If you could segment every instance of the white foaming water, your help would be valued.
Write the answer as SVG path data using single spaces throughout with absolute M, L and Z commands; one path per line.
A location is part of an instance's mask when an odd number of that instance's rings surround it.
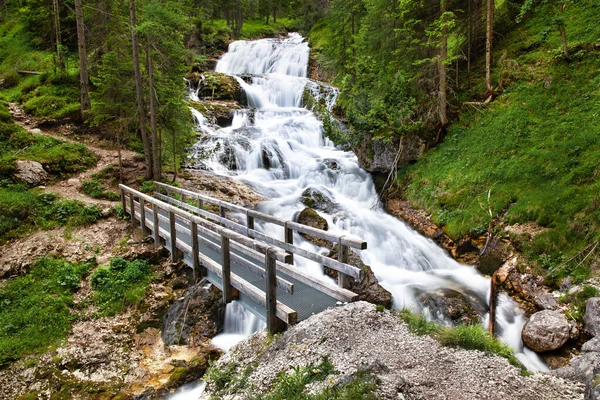
M 218 129 L 202 126 L 208 137 L 196 145 L 190 156 L 190 165 L 211 170 L 218 174 L 235 177 L 247 183 L 269 200 L 260 205 L 261 211 L 288 219 L 305 207 L 299 200 L 307 188 L 316 191 L 331 202 L 318 211 L 328 222 L 330 231 L 336 234 L 358 236 L 368 242 L 368 249 L 360 252 L 362 260 L 371 267 L 382 285 L 392 293 L 394 308 L 408 307 L 427 312 L 416 300 L 418 294 L 443 289 L 452 289 L 479 303 L 479 308 L 488 309 L 490 282 L 472 267 L 456 262 L 431 240 L 420 235 L 401 221 L 387 214 L 380 206 L 371 176 L 361 168 L 355 154 L 334 148 L 331 142 L 323 137 L 322 124 L 312 112 L 299 107 L 305 85 L 314 94 L 321 90 L 306 78 L 309 48 L 300 35 L 293 34 L 286 40 L 266 39 L 249 42 L 235 41 L 217 65 L 216 71 L 234 75 L 250 75 L 252 85 L 238 78 L 248 96 L 250 109 L 236 112 L 232 127 Z M 523 348 L 520 337 L 524 319 L 516 303 L 504 295 L 499 303 L 497 324 L 500 337 L 515 350 L 518 358 L 531 370 L 547 369 L 535 353 Z M 320 266 L 297 257 L 297 266 L 325 279 Z M 257 229 L 283 237 L 283 229 L 267 224 L 257 225 Z M 338 92 L 332 89 L 324 98 L 328 107 L 332 107 Z M 294 243 L 313 250 L 319 249 L 296 235 Z
M 255 332 L 265 327 L 264 322 L 257 317 L 251 312 L 247 310 L 237 301 L 233 301 L 227 304 L 225 314 L 224 332 L 216 336 L 212 339 L 211 344 L 225 352 L 227 352 L 238 343 L 248 337 Z

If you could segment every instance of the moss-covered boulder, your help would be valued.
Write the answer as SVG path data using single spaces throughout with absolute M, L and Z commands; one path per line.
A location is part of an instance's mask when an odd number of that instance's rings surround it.
M 222 127 L 226 127 L 231 126 L 236 109 L 237 110 L 243 109 L 238 101 L 202 101 L 198 102 L 194 101 L 188 101 L 189 106 L 199 111 L 211 124 L 218 125 Z
M 210 72 L 191 72 L 186 75 L 186 79 L 192 82 L 193 86 L 199 89 L 198 92 L 198 97 L 201 99 L 220 100 L 244 102 L 245 98 L 244 93 L 238 81 L 232 76 L 221 73 L 208 71 Z

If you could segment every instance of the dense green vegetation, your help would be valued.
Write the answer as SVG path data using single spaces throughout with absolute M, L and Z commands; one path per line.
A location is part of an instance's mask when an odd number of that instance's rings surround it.
M 42 258 L 31 266 L 29 274 L 10 280 L 0 287 L 0 367 L 20 358 L 25 354 L 42 352 L 51 345 L 55 344 L 66 335 L 70 328 L 72 321 L 77 317 L 72 312 L 73 293 L 79 289 L 81 279 L 92 266 L 92 262 L 73 264 L 60 259 Z
M 497 355 L 505 358 L 513 365 L 520 368 L 525 373 L 526 369 L 516 358 L 512 349 L 497 339 L 490 336 L 486 329 L 480 325 L 459 325 L 455 327 L 446 327 L 427 320 L 423 315 L 416 314 L 407 309 L 402 309 L 399 314 L 401 319 L 406 323 L 410 331 L 420 336 L 429 335 L 436 339 L 444 346 L 459 347 L 471 350 L 479 350 L 488 353 Z
M 94 271 L 91 276 L 91 283 L 94 290 L 93 300 L 98 306 L 103 315 L 107 315 L 112 316 L 130 306 L 138 304 L 144 297 L 151 279 L 152 269 L 151 265 L 145 260 L 139 260 L 127 261 L 119 257 L 115 257 L 110 261 L 109 265 L 101 266 Z

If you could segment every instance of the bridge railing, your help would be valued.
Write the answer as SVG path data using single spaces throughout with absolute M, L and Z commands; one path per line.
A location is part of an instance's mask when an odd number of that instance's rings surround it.
M 291 255 L 268 244 L 260 242 L 177 207 L 123 185 L 119 185 L 123 210 L 130 213 L 132 223 L 136 228 L 139 224 L 143 237 L 148 236 L 151 230 L 156 247 L 163 246 L 163 238 L 168 239 L 172 261 L 178 261 L 182 252 L 191 254 L 194 273 L 197 278 L 204 273 L 202 269 L 209 270 L 221 279 L 223 298 L 226 303 L 233 299 L 232 287 L 244 294 L 257 303 L 265 307 L 268 330 L 273 333 L 283 329 L 283 323 L 292 324 L 297 323 L 297 313 L 276 299 L 276 288 L 278 287 L 292 294 L 294 285 L 276 275 L 277 262 L 290 263 Z M 263 274 L 267 284 L 264 292 L 230 271 L 232 260 Z M 210 246 L 207 240 L 198 235 L 200 231 L 218 235 L 220 239 L 220 248 L 222 264 L 220 264 L 200 252 L 200 243 Z M 262 256 L 265 267 L 261 268 L 231 252 L 232 245 L 238 249 L 244 249 L 242 253 L 251 257 Z M 178 232 L 190 233 L 191 246 L 178 238 Z M 168 223 L 168 230 L 160 228 L 160 219 Z
M 348 248 L 367 249 L 367 242 L 350 236 L 338 236 L 322 230 L 253 210 L 181 188 L 176 187 L 159 182 L 154 182 L 156 190 L 154 194 L 156 197 L 219 223 L 239 233 L 247 236 L 281 248 L 287 251 L 290 255 L 295 254 L 324 265 L 338 272 L 338 286 L 345 289 L 348 285 L 347 276 L 357 279 L 361 279 L 362 270 L 348 264 Z M 338 245 L 338 260 L 333 259 L 298 247 L 293 245 L 293 232 L 303 233 Z M 284 227 L 285 242 L 254 230 L 255 219 Z M 246 226 L 241 225 L 226 218 L 226 210 L 241 213 L 246 216 Z M 211 204 L 219 207 L 219 216 L 204 210 L 204 204 Z M 191 199 L 196 203 L 196 207 L 188 204 L 187 199 Z M 173 198 L 172 193 L 180 196 L 181 200 Z M 292 257 L 290 264 L 294 262 Z

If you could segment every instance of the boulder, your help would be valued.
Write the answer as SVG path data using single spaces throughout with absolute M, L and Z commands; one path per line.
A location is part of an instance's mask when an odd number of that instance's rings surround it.
M 570 335 L 571 327 L 564 315 L 557 311 L 543 310 L 533 314 L 523 328 L 522 333 L 522 338 L 525 345 L 536 352 L 544 352 L 558 349 L 569 339 Z
M 198 97 L 213 100 L 223 100 L 230 101 L 232 100 L 242 102 L 244 99 L 244 94 L 238 81 L 232 76 L 216 72 L 208 71 L 203 73 L 193 72 L 186 75 L 186 78 L 191 81 L 193 85 L 199 89 L 198 93 Z
M 360 144 L 356 150 L 356 154 L 362 167 L 369 172 L 374 173 L 387 173 L 394 167 L 394 163 L 399 149 L 401 148 L 401 152 L 396 167 L 400 168 L 410 162 L 415 161 L 421 158 L 425 150 L 425 142 L 418 136 L 414 134 L 405 135 L 402 139 L 401 144 L 399 141 L 385 142 L 373 139 L 372 134 L 365 134 L 364 139 Z
M 334 212 L 336 210 L 336 206 L 333 201 L 333 197 L 331 193 L 325 188 L 320 188 L 310 187 L 305 189 L 300 200 L 303 204 L 310 208 L 330 213 Z
M 467 296 L 457 291 L 450 289 L 442 289 L 437 291 L 432 291 L 421 293 L 417 298 L 423 306 L 429 308 L 432 314 L 438 316 L 454 325 L 463 324 L 477 324 L 481 322 L 481 317 L 486 311 L 481 306 L 479 301 L 474 297 L 470 302 Z
M 294 218 L 298 223 L 316 228 L 321 230 L 328 231 L 328 224 L 326 220 L 322 217 L 314 210 L 308 207 L 303 210 Z
M 40 162 L 29 160 L 16 160 L 15 167 L 16 170 L 12 177 L 18 182 L 32 186 L 38 186 L 43 184 L 47 181 L 48 177 L 47 173 Z
M 585 328 L 587 332 L 594 336 L 600 336 L 600 297 L 596 297 L 586 300 L 586 311 L 584 319 L 585 324 Z
M 362 262 L 359 255 L 352 250 L 349 250 L 347 264 L 354 266 L 364 271 L 360 280 L 356 280 L 348 276 L 348 284 L 347 289 L 357 294 L 360 300 L 366 301 L 375 304 L 382 305 L 387 308 L 392 308 L 392 294 L 379 284 L 378 280 L 370 267 Z M 325 273 L 329 276 L 337 280 L 338 271 L 325 267 Z M 328 256 L 337 260 L 337 245 Z

